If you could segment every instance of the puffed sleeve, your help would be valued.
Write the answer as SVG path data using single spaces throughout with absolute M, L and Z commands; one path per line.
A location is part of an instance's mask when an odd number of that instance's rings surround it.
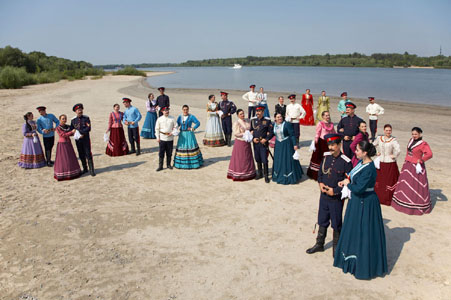
M 430 146 L 427 144 L 429 143 L 424 142 L 423 147 L 422 145 L 423 155 L 421 160 L 424 162 L 432 158 L 433 155 Z
M 371 166 L 369 166 L 362 170 L 354 176 L 352 182 L 347 186 L 351 192 L 357 194 L 361 194 L 365 192 L 368 187 L 371 187 L 371 181 L 374 181 L 375 176 L 376 175 L 372 173 L 377 171 L 371 169 Z
M 234 122 L 232 126 L 232 129 L 234 133 L 235 137 L 242 138 L 243 136 L 243 134 L 240 129 L 239 123 L 238 123 L 239 121 L 238 120 Z
M 400 146 L 397 140 L 395 138 L 392 142 L 392 144 L 393 150 L 392 148 L 393 154 L 395 157 L 396 158 L 398 157 L 401 151 Z
M 320 122 L 319 121 L 316 127 L 315 142 L 316 143 L 317 143 L 320 137 L 322 128 L 322 123 Z
M 112 114 L 114 113 L 110 113 L 109 117 L 108 126 L 108 131 L 110 131 L 112 127 L 113 123 L 113 116 Z

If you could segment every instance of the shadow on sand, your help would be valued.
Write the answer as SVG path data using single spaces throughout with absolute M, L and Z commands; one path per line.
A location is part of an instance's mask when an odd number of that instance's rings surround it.
M 448 201 L 448 198 L 443 194 L 441 189 L 430 189 L 430 193 L 432 208 L 433 210 L 435 206 L 438 201 L 442 201 L 443 202 Z
M 222 161 L 229 161 L 231 158 L 230 154 L 229 156 L 218 157 L 214 157 L 210 158 L 204 160 L 204 164 L 203 167 L 209 166 L 215 163 Z
M 117 165 L 107 166 L 109 167 L 99 168 L 94 171 L 98 174 L 105 172 L 118 171 L 125 169 L 136 167 L 142 164 L 146 163 L 146 161 L 141 161 L 137 162 L 127 163 Z
M 415 229 L 408 227 L 400 227 L 390 228 L 386 225 L 391 221 L 388 219 L 384 219 L 384 227 L 386 239 L 387 258 L 388 270 L 388 275 L 392 272 L 396 263 L 399 258 L 405 243 L 409 241 L 411 236 L 415 231 Z

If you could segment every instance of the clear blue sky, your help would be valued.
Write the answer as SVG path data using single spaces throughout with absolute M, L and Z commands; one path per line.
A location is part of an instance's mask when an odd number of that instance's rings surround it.
M 112 0 L 71 1 L 57 0 L 0 0 L 0 47 L 11 45 L 27 52 L 36 50 L 51 55 L 77 60 L 84 60 L 95 64 L 161 62 L 180 62 L 192 59 L 249 56 L 269 56 L 352 53 L 357 52 L 366 54 L 394 52 L 401 53 L 405 51 L 423 56 L 437 55 L 441 44 L 444 55 L 451 55 L 451 0 L 387 0 L 367 1 L 363 0 L 279 1 L 246 1 L 168 0 L 164 1 Z

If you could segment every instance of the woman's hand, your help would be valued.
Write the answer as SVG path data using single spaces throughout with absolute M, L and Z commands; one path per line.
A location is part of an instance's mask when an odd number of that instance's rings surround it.
M 295 145 L 294 148 L 295 151 L 298 150 L 298 146 Z
M 32 137 L 34 137 L 38 135 L 36 133 L 32 133 Z
M 349 179 L 345 179 L 342 181 L 338 182 L 338 186 L 341 187 L 346 186 L 350 183 Z

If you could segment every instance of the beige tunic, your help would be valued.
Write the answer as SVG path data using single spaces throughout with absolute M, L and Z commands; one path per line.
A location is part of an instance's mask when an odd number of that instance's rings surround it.
M 386 136 L 378 136 L 374 142 L 375 143 L 373 143 L 377 150 L 377 154 L 378 154 L 380 158 L 380 162 L 387 163 L 397 162 L 396 161 L 396 159 L 399 155 L 401 151 L 400 146 L 396 138 L 394 137 L 387 138 Z

